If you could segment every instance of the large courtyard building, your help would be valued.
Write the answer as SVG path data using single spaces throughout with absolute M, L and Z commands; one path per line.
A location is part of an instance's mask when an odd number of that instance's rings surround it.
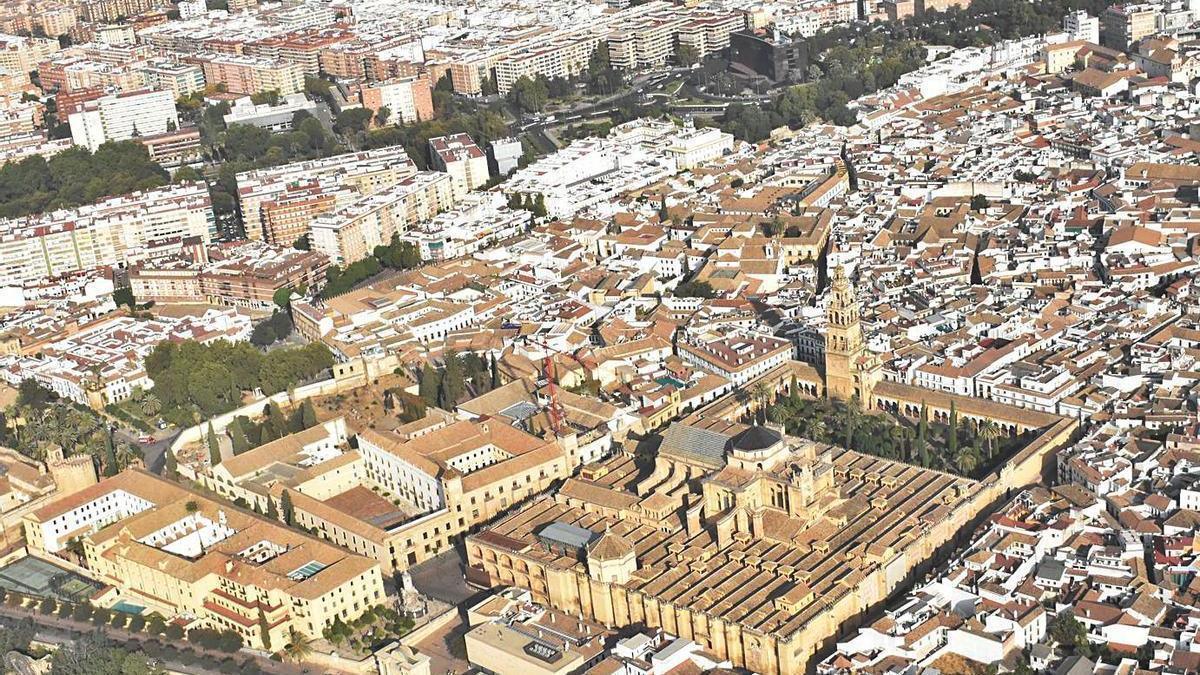
M 386 599 L 378 563 L 305 534 L 193 492 L 141 471 L 131 469 L 44 507 L 25 517 L 28 547 L 43 555 L 60 553 L 73 539 L 81 542 L 87 569 L 125 596 L 168 617 L 182 616 L 186 625 L 236 631 L 253 648 L 287 644 L 291 630 L 315 640 L 336 619 L 349 622 Z

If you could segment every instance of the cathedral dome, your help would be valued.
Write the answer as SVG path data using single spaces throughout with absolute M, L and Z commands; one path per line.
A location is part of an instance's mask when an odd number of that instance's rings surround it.
M 605 533 L 588 547 L 588 557 L 595 561 L 619 560 L 635 552 L 633 545 L 626 539 L 610 530 Z

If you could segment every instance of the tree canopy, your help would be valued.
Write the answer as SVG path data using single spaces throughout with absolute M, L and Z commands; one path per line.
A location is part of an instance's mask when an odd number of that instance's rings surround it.
M 137 141 L 103 143 L 94 154 L 82 146 L 74 146 L 48 159 L 36 155 L 0 166 L 0 217 L 17 217 L 59 208 L 67 208 L 95 202 L 106 197 L 159 187 L 170 182 L 170 175 L 160 166 L 151 160 L 145 147 Z
M 158 344 L 145 361 L 146 370 L 155 384 L 155 391 L 163 405 L 163 417 L 182 425 L 229 411 L 240 405 L 242 392 L 261 388 L 265 394 L 274 394 L 315 376 L 333 365 L 333 356 L 321 342 L 302 347 L 279 349 L 264 354 L 249 344 L 218 341 L 204 345 L 191 340 L 178 343 L 166 342 Z

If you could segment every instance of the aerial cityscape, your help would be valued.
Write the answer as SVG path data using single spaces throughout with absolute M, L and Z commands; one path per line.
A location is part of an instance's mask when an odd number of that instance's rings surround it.
M 0 20 L 0 671 L 22 675 L 304 675 L 727 675 L 1123 675 L 1200 673 L 1200 0 L 552 0 L 3 0 Z

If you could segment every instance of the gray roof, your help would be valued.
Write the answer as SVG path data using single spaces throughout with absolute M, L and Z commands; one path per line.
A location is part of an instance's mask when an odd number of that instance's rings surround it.
M 523 421 L 537 414 L 538 410 L 537 406 L 530 402 L 526 401 L 520 401 L 500 411 L 499 414 L 516 421 Z
M 690 641 L 681 638 L 677 638 L 668 645 L 652 656 L 652 661 L 667 662 L 671 660 L 676 654 L 688 648 Z
M 1036 576 L 1039 578 L 1055 581 L 1061 580 L 1065 573 L 1065 562 L 1054 558 L 1045 558 L 1039 564 L 1036 571 Z
M 585 548 L 597 535 L 588 529 L 555 520 L 544 528 L 536 535 L 543 540 L 579 549 Z
M 1095 663 L 1082 656 L 1073 656 L 1066 659 L 1055 672 L 1055 675 L 1092 675 L 1095 671 Z
M 731 436 L 677 422 L 670 425 L 662 435 L 663 439 L 658 452 L 686 459 L 692 459 L 720 467 L 725 465 L 725 455 Z

